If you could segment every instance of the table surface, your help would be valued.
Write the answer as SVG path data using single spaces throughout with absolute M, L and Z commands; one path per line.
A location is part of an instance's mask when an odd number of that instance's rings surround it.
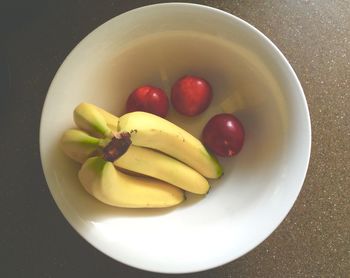
M 0 232 L 0 277 L 168 277 L 164 275 L 146 272 L 129 267 L 110 259 L 91 246 L 76 233 L 63 217 L 51 197 L 41 168 L 38 137 L 41 111 L 48 88 L 60 64 L 75 45 L 90 32 L 105 21 L 130 9 L 162 1 L 97 1 L 50 1 L 35 0 L 23 1 L 17 6 L 9 1 L 5 7 L 0 7 L 0 96 L 1 151 L 2 157 L 0 180 L 1 187 L 0 202 L 0 215 L 3 222 Z M 288 1 L 244 1 L 214 0 L 210 1 L 192 1 L 219 8 L 242 18 L 266 34 L 283 52 L 295 70 L 303 86 L 310 110 L 313 134 L 310 166 L 301 194 L 288 216 L 273 234 L 259 246 L 241 258 L 221 267 L 200 273 L 189 274 L 182 277 L 350 277 L 350 151 L 350 5 L 349 1 L 308 0 Z

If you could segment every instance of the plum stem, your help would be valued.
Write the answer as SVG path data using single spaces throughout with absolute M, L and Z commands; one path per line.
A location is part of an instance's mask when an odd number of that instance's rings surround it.
M 107 161 L 113 162 L 124 154 L 128 149 L 131 144 L 130 133 L 128 132 L 124 132 L 120 133 L 116 133 L 108 144 L 104 147 L 102 151 L 103 155 L 103 158 Z

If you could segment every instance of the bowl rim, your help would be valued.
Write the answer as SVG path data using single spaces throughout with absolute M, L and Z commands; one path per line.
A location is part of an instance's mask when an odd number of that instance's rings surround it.
M 41 115 L 39 133 L 39 145 L 41 162 L 47 185 L 49 188 L 51 195 L 60 211 L 65 219 L 82 238 L 91 245 L 105 255 L 123 264 L 139 269 L 147 271 L 168 274 L 181 274 L 192 273 L 209 270 L 226 264 L 235 260 L 245 255 L 257 247 L 270 236 L 288 215 L 295 203 L 299 195 L 305 180 L 310 161 L 312 141 L 312 130 L 309 110 L 304 92 L 300 82 L 294 70 L 284 55 L 278 48 L 265 34 L 249 23 L 235 15 L 213 7 L 206 5 L 192 3 L 178 2 L 169 2 L 167 3 L 160 3 L 143 6 L 124 12 L 113 17 L 98 26 L 83 38 L 69 53 L 62 62 L 50 84 L 43 106 Z M 43 139 L 43 129 L 42 124 L 44 120 L 44 112 L 48 110 L 47 100 L 54 83 L 66 62 L 87 39 L 95 33 L 99 31 L 103 26 L 108 24 L 116 18 L 122 16 L 130 16 L 141 11 L 166 6 L 171 7 L 179 6 L 203 9 L 234 20 L 240 24 L 250 29 L 258 36 L 268 44 L 271 49 L 276 55 L 291 76 L 298 89 L 298 98 L 301 98 L 304 112 L 307 116 L 306 120 L 307 134 L 308 139 L 307 144 L 307 150 L 305 163 L 303 171 L 300 175 L 302 182 L 296 185 L 298 188 L 296 196 L 293 196 L 287 210 L 275 226 L 271 227 L 271 231 L 261 238 L 259 238 L 258 243 L 237 255 L 225 260 L 223 260 L 219 263 L 211 264 L 206 266 L 188 269 L 187 271 L 168 271 L 154 267 L 142 267 L 118 257 L 118 259 L 108 252 L 99 247 L 97 242 L 92 239 L 89 235 L 83 233 L 75 222 L 66 215 L 62 207 L 60 207 L 48 181 L 48 169 L 45 167 L 42 143 Z

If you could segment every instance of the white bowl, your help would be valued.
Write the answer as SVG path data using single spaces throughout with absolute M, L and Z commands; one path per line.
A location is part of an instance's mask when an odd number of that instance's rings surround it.
M 213 8 L 193 4 L 173 3 L 154 5 L 140 8 L 115 17 L 92 32 L 68 56 L 57 73 L 50 87 L 42 113 L 40 136 L 40 148 L 43 168 L 51 192 L 62 213 L 79 234 L 103 253 L 121 262 L 145 270 L 167 273 L 185 273 L 205 270 L 216 267 L 236 259 L 254 248 L 270 235 L 287 215 L 298 195 L 304 180 L 309 160 L 311 143 L 311 129 L 307 105 L 302 88 L 293 70 L 283 55 L 271 41 L 256 29 L 239 18 Z M 64 130 L 73 126 L 72 111 L 77 104 L 84 101 L 96 104 L 118 115 L 122 114 L 128 94 L 139 85 L 150 84 L 164 88 L 168 92 L 175 79 L 189 73 L 206 78 L 213 85 L 214 95 L 211 107 L 203 115 L 193 118 L 182 117 L 172 110 L 168 118 L 198 136 L 206 121 L 215 113 L 232 112 L 240 118 L 246 130 L 246 140 L 242 152 L 235 157 L 221 160 L 226 174 L 219 180 L 212 183 L 213 187 L 209 194 L 203 198 L 190 195 L 185 203 L 173 209 L 119 209 L 102 204 L 86 193 L 80 185 L 77 176 L 79 166 L 63 155 L 58 146 L 59 139 Z

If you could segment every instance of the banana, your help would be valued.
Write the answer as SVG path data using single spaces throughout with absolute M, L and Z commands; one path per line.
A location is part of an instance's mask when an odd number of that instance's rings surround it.
M 80 181 L 85 189 L 93 196 L 100 201 L 106 204 L 119 207 L 136 208 L 157 208 L 174 206 L 185 200 L 184 192 L 182 190 L 161 181 L 142 177 L 135 177 L 124 174 L 117 170 L 111 162 L 108 162 L 99 157 L 92 157 L 85 162 L 81 168 L 78 175 Z
M 93 134 L 96 132 L 96 128 L 93 127 L 98 125 L 97 131 L 98 135 L 104 135 L 106 132 L 108 136 L 110 131 L 117 132 L 118 126 L 119 118 L 103 109 L 99 107 L 89 103 L 81 103 L 75 108 L 74 113 L 74 119 L 77 126 L 82 129 Z M 101 115 L 103 118 L 102 120 Z M 111 130 L 106 129 L 108 128 Z
M 86 103 L 82 103 L 74 109 L 74 121 L 81 130 L 75 129 L 66 131 L 61 139 L 61 146 L 64 152 L 75 161 L 82 163 L 93 156 L 100 155 L 106 160 L 113 162 L 115 167 L 148 176 L 165 182 L 187 191 L 198 194 L 206 194 L 210 187 L 208 182 L 203 176 L 210 178 L 218 178 L 222 173 L 222 169 L 217 160 L 208 153 L 200 141 L 182 129 L 158 116 L 143 112 L 135 112 L 126 114 L 119 118 L 94 105 Z M 127 135 L 129 142 L 124 142 L 124 135 Z M 118 174 L 125 175 L 116 169 Z M 131 146 L 129 137 L 131 135 Z M 120 151 L 122 145 L 124 150 Z
M 204 177 L 187 165 L 173 158 L 153 150 L 141 147 L 131 145 L 127 151 L 120 157 L 114 161 L 114 165 L 120 168 L 155 178 L 176 186 L 190 192 L 198 194 L 203 194 L 207 193 L 210 187 L 208 182 Z M 82 163 L 91 157 L 97 154 L 102 154 L 104 148 L 111 139 L 95 138 L 83 131 L 75 129 L 69 129 L 63 135 L 61 141 L 61 147 L 66 155 L 78 162 Z
M 112 137 L 112 129 L 108 126 L 107 121 L 104 115 L 93 105 L 85 103 L 82 103 L 76 107 L 74 111 L 74 121 L 78 127 L 94 136 L 99 137 Z
M 66 155 L 77 162 L 82 163 L 88 158 L 92 156 L 98 148 L 100 144 L 100 139 L 91 136 L 85 132 L 77 129 L 68 129 L 63 135 L 60 142 L 62 149 Z
M 205 177 L 210 178 L 218 178 L 223 174 L 223 170 L 216 158 L 209 153 L 198 139 L 174 124 L 162 118 L 152 114 L 144 112 L 133 112 L 122 115 L 119 119 L 118 131 L 123 132 L 130 132 L 132 144 L 137 146 L 146 147 L 158 150 L 179 160 L 190 166 Z
M 92 104 L 87 103 L 84 103 L 79 105 L 84 105 L 86 109 L 87 108 L 92 110 L 94 109 L 98 111 L 104 118 L 108 127 L 113 131 L 115 132 L 118 130 L 118 126 L 119 118 L 110 113 L 103 109 L 99 107 Z
M 153 150 L 141 147 L 131 145 L 125 154 L 114 161 L 114 165 L 123 169 L 153 177 L 164 181 L 190 192 L 198 194 L 206 194 L 209 190 L 210 186 L 207 180 L 195 170 L 183 163 L 173 158 Z

